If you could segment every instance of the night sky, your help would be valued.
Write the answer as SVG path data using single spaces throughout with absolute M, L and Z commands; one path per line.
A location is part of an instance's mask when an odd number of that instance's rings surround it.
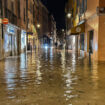
M 53 15 L 57 24 L 57 29 L 61 29 L 65 28 L 65 2 L 68 0 L 41 0 L 46 6 L 48 9 Z

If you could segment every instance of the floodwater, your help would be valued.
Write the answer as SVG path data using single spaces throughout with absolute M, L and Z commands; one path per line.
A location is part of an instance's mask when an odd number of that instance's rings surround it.
M 27 54 L 23 54 L 19 57 L 9 57 L 2 61 L 0 61 L 0 105 L 105 105 L 105 62 L 97 62 L 91 61 L 87 58 L 83 58 L 83 57 L 75 53 L 69 52 L 63 50 L 59 51 L 54 49 L 49 48 L 51 49 L 46 49 L 30 53 L 29 51 Z

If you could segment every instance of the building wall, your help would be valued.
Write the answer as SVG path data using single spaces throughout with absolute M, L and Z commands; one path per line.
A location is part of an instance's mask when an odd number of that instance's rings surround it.
M 31 32 L 32 32 L 31 26 L 33 23 L 33 0 L 28 0 L 28 31 Z
M 26 30 L 26 0 L 20 0 L 20 5 L 21 3 L 20 7 L 20 11 L 21 21 L 21 26 L 20 27 L 25 30 Z
M 3 45 L 2 40 L 2 24 L 0 24 L 0 59 L 2 59 L 2 43 Z M 2 18 L 2 0 L 0 0 L 0 18 Z
M 44 35 L 48 35 L 48 30 L 49 32 L 48 27 L 48 17 L 49 13 L 46 7 L 43 5 L 42 10 L 42 31 L 43 35 L 46 34 Z
M 87 21 L 85 25 L 85 41 L 84 39 L 85 43 L 85 50 L 88 54 L 89 52 L 89 32 L 93 30 L 94 31 L 93 40 L 93 55 L 94 59 L 97 59 L 98 57 L 98 40 L 99 30 L 98 32 L 99 26 L 99 17 L 97 16 L 93 18 L 88 20 Z
M 7 25 L 3 25 L 3 27 L 0 24 L 0 41 L 1 39 L 0 48 L 0 57 L 2 52 L 3 56 L 7 55 L 6 56 L 10 55 L 10 51 L 5 53 L 5 49 L 6 51 L 5 47 L 7 47 L 8 43 L 10 43 L 11 42 L 7 42 L 13 37 L 16 39 L 14 43 L 16 42 L 16 47 L 15 47 L 17 51 L 16 53 L 22 54 L 21 53 L 21 45 L 22 47 L 21 40 L 23 35 L 22 34 L 23 30 L 24 32 L 24 34 L 28 32 L 34 32 L 34 36 L 35 35 L 39 32 L 39 36 L 43 37 L 43 35 L 48 33 L 49 32 L 48 27 L 48 15 L 49 13 L 46 7 L 42 4 L 40 0 L 5 0 L 0 0 L 0 12 L 3 8 L 3 12 L 2 16 L 0 16 L 1 19 L 1 17 L 3 18 L 8 18 L 9 22 L 9 24 Z M 37 24 L 39 24 L 41 25 L 40 29 L 37 29 L 36 31 Z M 1 1 L 3 2 L 3 5 L 1 9 L 1 7 Z M 36 39 L 41 38 L 37 36 Z M 11 30 L 13 32 L 8 32 Z M 3 31 L 3 35 L 2 32 L 2 30 Z M 3 30 L 1 29 L 3 28 Z M 1 38 L 2 36 L 2 40 Z M 5 43 L 6 41 L 6 45 Z M 35 40 L 35 37 L 34 38 Z M 37 41 L 38 43 L 38 40 Z
M 104 21 L 105 23 L 105 16 L 103 15 L 98 16 L 100 15 L 98 15 L 96 10 L 98 6 L 99 7 L 105 7 L 105 0 L 94 0 L 90 1 L 92 0 L 87 0 L 87 10 L 82 16 L 81 20 L 86 19 L 85 30 L 86 28 L 85 33 L 85 41 L 84 39 L 85 45 L 85 50 L 88 54 L 89 52 L 89 33 L 92 29 L 94 31 L 93 42 L 93 52 L 92 57 L 96 60 L 98 60 L 105 61 L 105 40 L 104 42 L 105 37 L 104 39 L 105 35 L 104 36 L 105 32 L 105 29 L 104 31 L 105 26 Z
M 105 61 L 105 39 L 104 41 L 105 37 L 105 15 L 100 15 L 99 18 L 99 30 L 98 43 L 99 41 L 98 46 L 99 47 L 98 54 L 98 59 L 104 61 Z M 105 0 L 99 0 L 99 7 L 105 7 Z
M 105 60 L 105 43 L 104 39 L 105 35 L 104 36 L 105 32 L 105 29 L 104 31 L 105 25 L 105 15 L 99 15 L 97 11 L 97 7 L 105 7 L 105 0 L 80 0 L 80 3 L 78 8 L 77 5 L 77 0 L 71 0 L 71 1 L 69 0 L 69 2 L 67 2 L 72 4 L 73 14 L 71 20 L 73 23 L 73 25 L 74 27 L 78 25 L 78 23 L 79 25 L 81 21 L 85 21 L 85 28 L 84 39 L 85 37 L 84 42 L 84 53 L 85 51 L 88 55 L 89 53 L 89 49 L 90 35 L 90 31 L 93 31 L 94 32 L 93 39 L 93 54 L 91 54 L 94 59 L 97 60 Z M 81 11 L 82 5 L 83 7 L 82 3 L 85 1 L 87 1 L 87 6 L 85 5 L 86 7 L 83 8 L 85 9 Z M 78 38 L 78 39 L 80 43 L 80 39 L 81 33 Z M 67 7 L 70 8 L 72 7 Z M 79 49 L 80 51 L 80 48 Z
M 3 8 L 3 13 L 2 18 L 8 18 L 9 22 L 9 24 L 7 25 L 3 25 L 3 30 L 0 31 L 3 31 L 2 35 L 3 39 L 2 41 L 2 45 L 0 45 L 0 51 L 2 51 L 2 56 L 3 58 L 7 57 L 5 56 L 14 55 L 12 56 L 17 55 L 21 53 L 21 30 L 26 30 L 26 22 L 24 22 L 24 15 L 23 11 L 25 7 L 26 9 L 26 0 L 20 0 L 20 7 L 19 6 L 19 2 L 18 2 L 19 0 L 2 0 L 3 4 L 2 10 Z M 19 15 L 19 10 L 20 9 L 20 18 Z M 8 45 L 9 49 L 7 47 Z M 12 48 L 11 46 L 12 44 Z M 0 55 L 1 57 L 1 53 Z M 12 51 L 12 54 L 11 53 Z

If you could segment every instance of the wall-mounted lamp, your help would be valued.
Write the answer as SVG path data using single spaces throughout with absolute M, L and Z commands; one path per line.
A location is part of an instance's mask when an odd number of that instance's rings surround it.
M 72 14 L 71 16 L 71 13 L 68 13 L 67 16 L 67 18 L 71 18 Z
M 39 24 L 37 24 L 37 28 L 40 28 L 42 26 Z

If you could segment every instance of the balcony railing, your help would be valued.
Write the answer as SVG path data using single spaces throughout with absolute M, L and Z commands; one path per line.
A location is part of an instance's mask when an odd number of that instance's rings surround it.
M 17 17 L 14 13 L 9 10 L 10 9 L 5 8 L 5 17 L 9 19 L 9 22 L 15 25 L 17 25 Z

